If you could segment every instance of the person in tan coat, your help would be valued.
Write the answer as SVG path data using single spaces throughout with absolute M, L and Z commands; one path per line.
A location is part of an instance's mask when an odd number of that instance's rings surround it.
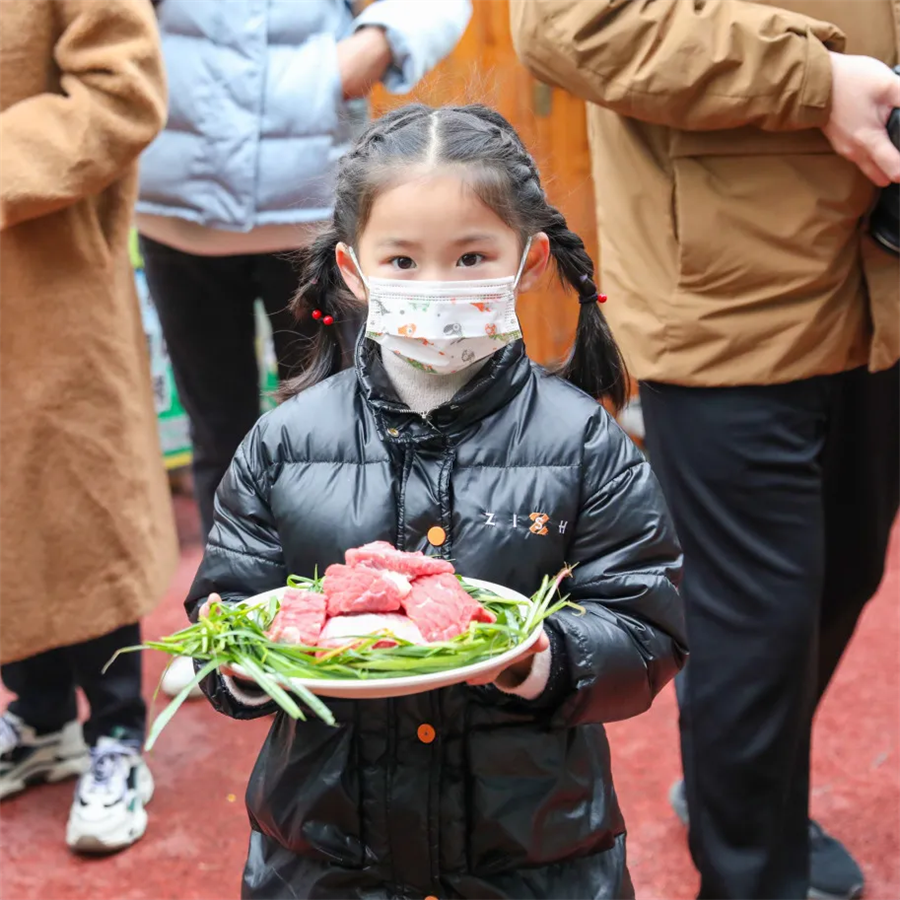
M 53 781 L 82 772 L 66 834 L 74 850 L 102 851 L 125 847 L 143 834 L 152 779 L 140 756 L 146 715 L 138 654 L 121 658 L 104 676 L 101 670 L 119 648 L 140 643 L 139 619 L 158 603 L 173 572 L 178 553 L 170 501 L 158 443 L 147 354 L 127 245 L 137 185 L 137 157 L 163 125 L 167 103 L 154 12 L 148 0 L 22 0 L 0 3 L 0 426 L 0 656 L 3 684 L 17 696 L 0 720 L 0 799 L 39 781 Z M 91 714 L 82 732 L 77 720 L 75 685 L 85 690 Z
M 690 826 L 690 847 L 701 876 L 702 898 L 849 897 L 862 893 L 862 873 L 843 847 L 809 819 L 809 755 L 812 718 L 865 605 L 881 580 L 889 535 L 898 505 L 898 358 L 900 354 L 900 277 L 897 260 L 867 235 L 867 215 L 881 187 L 900 180 L 900 157 L 884 130 L 892 108 L 900 106 L 900 80 L 891 71 L 900 47 L 900 2 L 837 0 L 662 0 L 626 3 L 609 0 L 511 0 L 512 31 L 518 55 L 535 76 L 587 100 L 607 315 L 640 387 L 648 450 L 663 485 L 685 550 L 684 595 L 692 656 L 678 690 L 685 785 L 673 789 L 673 804 Z

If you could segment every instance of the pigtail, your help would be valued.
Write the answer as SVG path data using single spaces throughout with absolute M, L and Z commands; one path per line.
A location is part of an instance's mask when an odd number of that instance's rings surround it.
M 319 323 L 309 351 L 306 365 L 299 374 L 281 384 L 276 395 L 281 402 L 342 370 L 352 358 L 353 347 L 364 317 L 364 309 L 347 288 L 336 262 L 335 249 L 339 239 L 333 226 L 319 235 L 312 243 L 298 251 L 296 261 L 301 281 L 290 305 L 291 311 L 297 321 L 312 318 Z
M 338 165 L 332 222 L 312 243 L 298 252 L 296 261 L 300 274 L 300 285 L 291 303 L 291 312 L 298 321 L 315 320 L 318 326 L 310 348 L 307 365 L 298 375 L 284 382 L 277 391 L 277 399 L 283 401 L 352 365 L 356 343 L 366 317 L 366 305 L 355 298 L 345 283 L 336 262 L 335 252 L 338 242 L 353 245 L 369 214 L 383 168 L 379 164 L 380 155 L 387 154 L 386 143 L 393 135 L 411 125 L 420 125 L 419 131 L 412 129 L 411 139 L 406 151 L 411 158 L 419 158 L 428 144 L 428 130 L 425 126 L 435 111 L 421 103 L 395 109 L 370 125 Z
M 548 203 L 549 221 L 544 230 L 550 240 L 550 249 L 561 279 L 575 289 L 578 295 L 580 309 L 573 346 L 567 357 L 556 369 L 556 374 L 598 399 L 608 399 L 616 413 L 627 403 L 629 377 L 625 363 L 600 306 L 600 297 L 593 280 L 594 270 L 593 263 L 580 237 L 569 229 L 562 214 Z
M 482 149 L 475 161 L 490 170 L 503 172 L 512 190 L 499 192 L 483 182 L 481 196 L 505 221 L 516 224 L 523 238 L 540 231 L 548 235 L 552 255 L 562 282 L 574 288 L 579 298 L 580 310 L 574 343 L 566 360 L 555 368 L 555 373 L 597 399 L 606 399 L 617 412 L 627 402 L 628 373 L 620 352 L 598 303 L 600 298 L 593 280 L 594 266 L 581 238 L 570 230 L 563 215 L 547 201 L 534 160 L 511 124 L 496 110 L 477 104 L 448 110 L 448 114 L 477 120 L 479 128 L 491 135 L 489 145 Z M 467 159 L 466 147 L 456 136 L 462 129 L 446 136 L 450 159 Z M 460 150 L 455 153 L 454 140 L 459 140 Z
M 622 410 L 628 399 L 628 371 L 617 343 L 612 334 L 607 321 L 598 303 L 581 303 L 574 341 L 568 357 L 557 369 L 557 374 L 597 399 L 609 400 L 615 414 Z

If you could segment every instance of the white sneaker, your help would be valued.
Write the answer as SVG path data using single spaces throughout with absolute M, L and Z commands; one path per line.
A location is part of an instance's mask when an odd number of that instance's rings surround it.
M 92 750 L 90 769 L 81 779 L 76 790 L 67 828 L 67 844 L 72 850 L 89 853 L 105 853 L 123 849 L 142 837 L 147 828 L 147 815 L 144 807 L 151 799 L 154 789 L 153 779 L 137 748 L 103 736 Z
M 0 718 L 0 800 L 22 791 L 32 784 L 43 782 L 55 782 L 80 775 L 88 769 L 89 761 L 88 749 L 83 740 L 81 726 L 78 721 L 72 721 L 58 731 L 38 736 L 34 729 L 13 713 L 7 711 Z
M 171 697 L 177 696 L 196 675 L 193 660 L 189 657 L 176 657 L 163 674 L 161 688 L 164 693 Z M 198 684 L 188 694 L 188 699 L 195 699 L 204 696 Z

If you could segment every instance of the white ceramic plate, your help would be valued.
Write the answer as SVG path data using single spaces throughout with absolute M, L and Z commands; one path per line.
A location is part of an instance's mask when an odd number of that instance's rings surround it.
M 417 694 L 464 682 L 479 675 L 507 665 L 537 641 L 543 628 L 539 626 L 520 644 L 504 653 L 478 663 L 446 671 L 412 676 L 358 680 L 332 679 L 286 679 L 280 682 L 287 689 L 297 686 L 304 687 L 317 696 L 348 699 L 380 699 Z M 506 599 L 519 601 L 526 605 L 530 603 L 528 598 L 505 587 L 481 580 L 465 578 L 468 584 L 494 593 Z M 286 588 L 281 588 L 258 595 L 245 601 L 247 605 L 263 602 L 274 596 L 280 598 Z M 235 672 L 242 677 L 251 678 L 235 665 Z

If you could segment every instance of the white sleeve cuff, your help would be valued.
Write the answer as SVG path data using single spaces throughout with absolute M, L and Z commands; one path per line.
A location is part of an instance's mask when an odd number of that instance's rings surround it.
M 244 690 L 239 687 L 231 676 L 221 674 L 222 681 L 227 691 L 235 699 L 244 705 L 253 707 L 262 706 L 270 702 L 270 697 L 262 690 L 250 692 Z
M 504 688 L 498 684 L 499 689 L 506 693 L 522 697 L 527 700 L 535 700 L 542 694 L 547 685 L 551 669 L 552 651 L 550 647 L 534 655 L 530 673 L 520 684 L 513 688 Z
M 419 0 L 383 0 L 370 4 L 354 19 L 353 30 L 368 26 L 383 27 L 392 52 L 393 62 L 382 79 L 387 89 L 393 93 L 405 93 L 411 90 L 421 78 L 451 52 L 462 36 L 472 15 L 471 0 L 431 0 L 427 4 Z

